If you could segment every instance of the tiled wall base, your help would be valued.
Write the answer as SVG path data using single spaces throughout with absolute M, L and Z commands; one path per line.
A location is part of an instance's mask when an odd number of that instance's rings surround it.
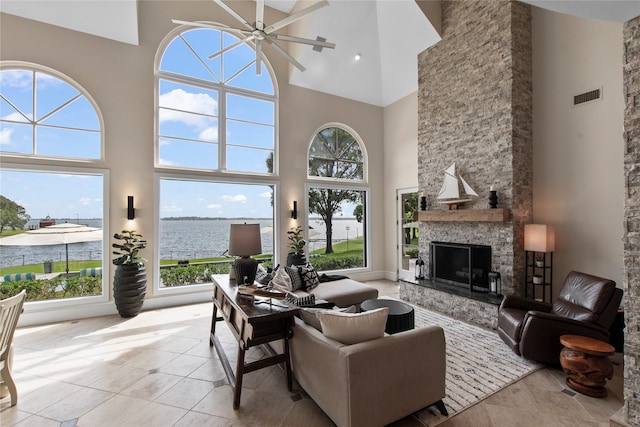
M 399 295 L 400 299 L 408 302 L 452 317 L 475 325 L 491 329 L 497 329 L 497 320 L 498 306 L 480 301 L 475 301 L 467 298 L 433 289 L 401 281 L 400 284 Z

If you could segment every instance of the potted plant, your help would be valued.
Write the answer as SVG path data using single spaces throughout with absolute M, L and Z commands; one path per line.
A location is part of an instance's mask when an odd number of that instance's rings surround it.
M 305 265 L 306 263 L 304 248 L 306 242 L 304 239 L 302 227 L 298 226 L 287 231 L 289 243 L 290 252 L 288 253 L 286 265 L 288 266 L 295 265 Z
M 138 315 L 142 307 L 146 293 L 146 271 L 144 264 L 147 260 L 139 255 L 140 250 L 146 248 L 147 242 L 143 240 L 143 236 L 132 230 L 124 230 L 120 233 L 115 233 L 113 237 L 120 242 L 111 244 L 114 249 L 113 254 L 117 256 L 112 262 L 116 267 L 114 279 L 114 298 L 119 314 L 124 318 L 134 317 Z

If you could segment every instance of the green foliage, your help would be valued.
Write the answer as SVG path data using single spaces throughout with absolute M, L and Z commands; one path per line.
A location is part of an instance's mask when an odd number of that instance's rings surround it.
M 364 216 L 364 212 L 363 205 L 361 204 L 357 204 L 359 205 L 355 206 L 353 213 L 357 221 L 357 222 L 362 223 Z
M 25 208 L 11 200 L 1 195 L 0 196 L 0 233 L 6 228 L 10 228 L 14 230 L 22 230 L 31 217 L 26 212 Z
M 121 240 L 125 243 L 113 243 L 112 247 L 116 249 L 112 253 L 118 257 L 112 260 L 114 265 L 134 265 L 143 266 L 143 262 L 147 261 L 146 259 L 138 255 L 139 250 L 146 248 L 147 242 L 141 238 L 144 237 L 132 230 L 122 230 L 122 233 L 115 233 L 113 237 L 117 240 Z
M 306 243 L 304 239 L 302 227 L 298 226 L 287 231 L 289 243 L 289 247 L 292 254 L 300 255 L 304 253 L 304 247 Z
M 322 257 L 312 258 L 310 261 L 313 266 L 319 271 L 326 271 L 347 269 L 363 267 L 363 260 L 362 256 L 329 257 L 320 256 Z
M 160 277 L 163 285 L 168 287 L 189 285 L 194 284 L 211 282 L 211 274 L 225 274 L 229 272 L 231 262 L 223 263 L 199 264 L 193 264 L 186 266 L 179 266 L 160 269 Z
M 406 251 L 406 255 L 407 255 L 411 258 L 417 258 L 419 253 L 419 249 L 415 248 L 411 248 L 413 249 L 407 249 Z
M 12 282 L 0 282 L 0 299 L 4 299 L 15 295 L 25 288 L 26 291 L 27 301 L 37 301 L 85 296 L 96 295 L 100 295 L 102 291 L 102 278 L 98 277 L 67 277 L 61 276 L 51 280 L 24 280 Z

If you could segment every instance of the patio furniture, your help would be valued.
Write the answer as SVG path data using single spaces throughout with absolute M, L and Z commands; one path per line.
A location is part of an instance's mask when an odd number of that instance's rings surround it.
M 12 341 L 18 321 L 26 296 L 26 291 L 24 290 L 12 297 L 0 301 L 0 321 L 1 326 L 0 337 L 0 377 L 8 389 L 11 397 L 11 406 L 16 406 L 18 397 L 16 385 L 11 375 L 12 355 Z

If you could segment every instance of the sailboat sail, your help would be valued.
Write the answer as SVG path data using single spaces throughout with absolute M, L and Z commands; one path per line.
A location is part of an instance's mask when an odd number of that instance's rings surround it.
M 446 169 L 443 184 L 437 197 L 438 203 L 451 204 L 462 203 L 468 201 L 470 201 L 479 196 L 464 179 L 456 173 L 455 162 L 450 167 Z

